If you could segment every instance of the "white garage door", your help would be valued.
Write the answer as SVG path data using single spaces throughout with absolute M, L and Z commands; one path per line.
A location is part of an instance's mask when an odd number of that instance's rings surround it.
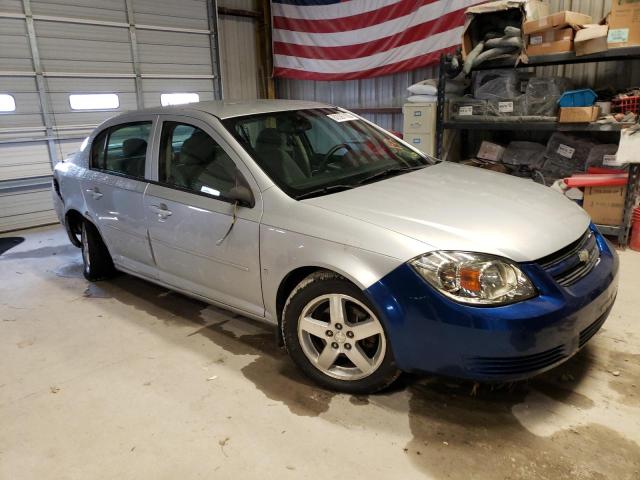
M 56 222 L 48 190 L 52 165 L 74 151 L 93 128 L 105 119 L 126 110 L 159 105 L 163 94 L 190 94 L 187 98 L 203 100 L 220 98 L 216 0 L 0 0 L 0 232 Z M 168 96 L 169 100 L 185 96 Z

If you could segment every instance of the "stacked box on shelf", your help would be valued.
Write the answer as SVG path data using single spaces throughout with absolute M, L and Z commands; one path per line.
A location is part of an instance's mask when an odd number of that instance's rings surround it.
M 640 4 L 635 0 L 616 0 L 611 2 L 611 12 L 608 18 L 609 29 L 608 34 L 608 44 L 609 48 L 617 48 L 635 46 L 640 45 Z

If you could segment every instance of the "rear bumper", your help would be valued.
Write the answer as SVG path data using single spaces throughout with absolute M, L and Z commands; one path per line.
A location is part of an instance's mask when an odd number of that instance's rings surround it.
M 535 263 L 520 264 L 522 268 L 538 289 L 539 295 L 532 299 L 501 307 L 482 308 L 459 304 L 445 297 L 430 286 L 406 264 L 398 268 L 365 291 L 378 310 L 384 322 L 398 366 L 404 371 L 420 371 L 485 381 L 508 381 L 526 378 L 545 371 L 565 361 L 582 348 L 604 323 L 614 302 L 617 292 L 618 258 L 601 235 L 597 234 L 597 240 L 600 251 L 600 261 L 588 275 L 569 287 L 559 286 L 548 273 Z

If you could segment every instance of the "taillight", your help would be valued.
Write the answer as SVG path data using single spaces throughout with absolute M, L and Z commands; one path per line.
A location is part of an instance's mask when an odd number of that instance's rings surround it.
M 62 198 L 61 195 L 59 183 L 57 179 L 55 178 L 53 178 L 53 186 L 54 190 L 59 197 Z

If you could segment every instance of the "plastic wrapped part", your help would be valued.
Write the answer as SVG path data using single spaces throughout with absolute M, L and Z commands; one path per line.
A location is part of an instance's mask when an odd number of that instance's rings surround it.
M 407 89 L 411 94 L 422 95 L 436 95 L 438 87 L 438 79 L 428 79 L 416 83 L 408 87 Z M 445 84 L 445 93 L 456 94 L 462 95 L 467 87 L 467 83 L 463 80 L 447 80 Z
M 501 100 L 518 98 L 521 94 L 519 73 L 514 69 L 508 70 L 495 70 L 479 71 L 475 73 L 473 83 L 473 89 L 474 97 L 478 99 L 489 100 Z
M 437 102 L 437 96 L 433 95 L 412 95 L 407 98 L 407 102 L 414 103 L 433 103 Z
M 486 116 L 494 117 L 521 117 L 526 115 L 526 104 L 524 94 L 519 97 L 510 99 L 487 100 Z
M 408 92 L 414 95 L 437 95 L 437 85 L 430 80 L 424 80 L 411 85 L 407 88 Z
M 538 169 L 542 167 L 545 161 L 545 156 L 546 146 L 540 143 L 524 141 L 511 141 L 507 147 L 504 155 L 502 159 L 503 163 L 515 166 L 527 166 L 531 169 Z
M 468 97 L 463 97 L 450 100 L 450 118 L 457 120 L 476 120 L 478 116 L 486 116 L 487 101 L 475 99 Z
M 589 153 L 588 157 L 587 157 L 585 169 L 591 167 L 608 167 L 610 168 L 616 166 L 616 154 L 618 150 L 618 144 L 598 144 L 593 147 Z
M 550 137 L 545 154 L 545 160 L 542 171 L 546 179 L 557 179 L 566 177 L 576 172 L 584 172 L 590 152 L 597 144 L 590 140 L 556 132 Z
M 526 91 L 526 105 L 527 115 L 553 117 L 557 116 L 558 106 L 558 101 L 563 92 L 572 87 L 570 79 L 562 77 L 533 77 L 528 80 Z

